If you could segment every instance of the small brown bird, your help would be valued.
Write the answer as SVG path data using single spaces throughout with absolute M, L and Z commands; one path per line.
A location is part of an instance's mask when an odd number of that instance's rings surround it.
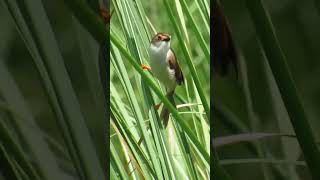
M 175 105 L 173 96 L 175 89 L 177 85 L 181 85 L 184 81 L 184 77 L 177 60 L 174 51 L 170 48 L 171 37 L 169 34 L 161 33 L 157 33 L 152 39 L 149 47 L 150 63 L 151 68 L 146 67 L 148 66 L 143 65 L 143 69 L 151 69 L 153 75 L 165 86 L 166 90 L 166 96 L 174 106 Z M 164 126 L 166 127 L 168 123 L 170 111 L 165 107 L 163 107 L 160 117 L 163 119 Z
M 237 61 L 238 63 L 238 56 L 231 33 L 230 29 L 228 25 L 225 17 L 222 12 L 218 2 L 216 1 L 218 0 L 213 0 L 213 51 L 214 55 L 213 64 L 213 71 L 223 76 L 227 75 L 229 72 L 229 66 L 231 65 L 233 66 L 235 70 L 236 76 L 238 76 Z

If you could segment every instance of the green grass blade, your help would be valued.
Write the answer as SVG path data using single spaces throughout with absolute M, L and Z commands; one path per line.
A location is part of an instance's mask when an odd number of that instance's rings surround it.
M 277 165 L 287 165 L 302 166 L 306 166 L 306 163 L 303 161 L 292 161 L 284 160 L 266 159 L 230 159 L 226 160 L 220 160 L 222 166 L 239 164 L 260 163 L 267 163 Z
M 7 179 L 13 179 L 22 180 L 22 176 L 21 173 L 19 173 L 18 169 L 14 163 L 14 161 L 10 156 L 2 143 L 0 143 L 0 160 L 2 167 L 2 171 L 4 171 L 1 175 Z
M 78 22 L 74 22 L 74 25 L 77 36 L 77 43 L 79 46 L 79 52 L 80 54 L 79 63 L 81 63 L 83 72 L 84 79 L 84 83 L 88 89 L 86 96 L 86 103 L 90 104 L 90 109 L 86 106 L 81 108 L 84 114 L 88 114 L 86 117 L 86 123 L 94 141 L 97 148 L 98 153 L 101 166 L 104 166 L 107 159 L 107 154 L 106 154 L 108 147 L 105 137 L 107 131 L 107 127 L 106 122 L 108 118 L 107 116 L 106 105 L 107 100 L 104 94 L 104 89 L 101 83 L 101 78 L 99 75 L 99 45 L 90 35 Z M 92 121 L 93 118 L 96 121 Z
M 197 72 L 192 62 L 190 54 L 184 41 L 182 38 L 180 31 L 178 28 L 177 24 L 173 16 L 172 10 L 167 0 L 164 0 L 164 3 L 168 14 L 174 28 L 176 32 L 176 34 L 180 43 L 180 46 L 184 54 L 186 59 L 185 60 L 187 63 L 190 71 L 192 75 L 194 81 L 198 90 L 199 94 L 200 97 L 206 113 L 208 123 L 210 119 L 210 108 L 204 93 L 203 87 L 200 82 Z
M 213 170 L 213 179 L 226 180 L 231 180 L 231 178 L 225 171 L 221 166 L 217 159 L 216 159 L 215 155 L 213 156 L 212 156 L 211 160 L 212 164 L 211 165 L 213 169 L 212 172 Z
M 125 78 L 124 82 L 125 84 L 125 86 L 128 90 L 128 98 L 131 106 L 134 111 L 134 114 L 138 123 L 140 129 L 143 137 L 146 142 L 147 146 L 147 150 L 149 154 L 155 154 L 155 150 L 154 149 L 150 138 L 148 135 L 147 129 L 145 125 L 143 116 L 142 115 L 141 110 L 138 104 L 138 102 L 134 93 L 133 87 L 131 85 L 129 79 L 122 61 L 117 61 L 115 62 L 119 68 L 120 72 L 123 76 L 122 78 Z M 159 166 L 159 162 L 156 160 L 154 156 L 149 156 L 152 158 L 152 162 L 155 167 Z M 162 176 L 160 171 L 156 171 L 158 177 L 160 177 Z M 154 168 L 157 170 L 159 170 L 159 168 Z
M 123 150 L 118 153 L 122 161 L 132 161 L 128 167 L 132 169 L 134 164 L 137 168 L 130 174 L 137 178 L 144 178 L 144 174 L 150 175 L 143 165 L 142 159 L 148 159 L 150 166 L 155 171 L 151 175 L 156 178 L 175 179 L 184 179 L 189 176 L 194 180 L 200 173 L 202 177 L 209 177 L 203 174 L 209 173 L 208 148 L 204 148 L 205 144 L 201 138 L 201 147 L 198 138 L 204 135 L 194 136 L 194 131 L 192 125 L 189 121 L 191 114 L 172 114 L 174 121 L 170 121 L 168 128 L 162 130 L 162 124 L 157 111 L 153 107 L 156 102 L 163 101 L 160 94 L 164 94 L 162 88 L 158 85 L 158 81 L 148 72 L 142 72 L 140 65 L 142 63 L 148 63 L 148 52 L 151 35 L 159 29 L 159 32 L 167 31 L 171 32 L 170 26 L 161 26 L 168 23 L 162 23 L 162 18 L 154 18 L 148 8 L 150 4 L 139 0 L 131 1 L 123 0 L 125 1 L 112 1 L 111 7 L 115 12 L 111 24 L 111 40 L 112 44 L 111 61 L 113 66 L 111 67 L 110 78 L 112 101 L 116 107 L 112 111 L 115 117 L 111 120 L 115 122 L 117 128 L 111 128 L 111 132 L 115 130 L 120 132 L 111 136 L 115 146 Z M 195 50 L 193 54 L 195 55 L 196 66 L 203 68 L 208 72 L 207 66 L 202 62 L 206 62 L 202 47 L 197 44 L 192 44 Z M 183 28 L 186 35 L 192 31 L 188 31 L 186 21 L 175 21 L 181 30 Z M 194 101 L 202 102 L 200 96 L 193 98 L 199 92 L 195 91 L 191 93 L 188 105 Z M 180 16 L 182 18 L 185 10 L 180 4 L 175 5 L 171 3 Z M 185 136 L 184 141 L 177 142 L 176 138 L 169 138 L 174 134 L 178 133 Z M 140 126 L 146 126 L 146 131 L 149 139 L 146 141 Z M 179 152 L 190 152 L 187 148 L 190 143 L 192 152 L 182 154 L 185 158 L 175 155 Z M 177 122 L 177 126 L 181 126 L 180 132 L 173 128 L 171 122 Z M 191 79 L 188 69 L 184 69 L 185 78 Z M 140 106 L 140 110 L 132 105 L 132 100 L 136 101 L 136 104 Z M 201 80 L 206 79 L 205 73 L 201 73 L 199 77 Z M 184 95 L 184 92 L 177 88 L 176 93 Z M 195 121 L 200 120 L 200 115 L 195 115 Z M 174 41 L 173 46 L 179 45 L 180 41 Z M 162 5 L 162 2 L 155 2 L 154 6 Z M 179 51 L 176 51 L 178 57 L 183 57 Z M 179 122 L 176 116 L 186 120 Z M 136 114 L 141 114 L 143 119 L 140 120 Z M 204 87 L 204 89 L 209 92 L 208 86 Z M 201 124 L 196 122 L 198 126 L 201 130 Z M 113 172 L 120 168 L 114 167 Z M 205 114 L 202 120 L 207 120 Z M 150 32 L 149 27 L 151 27 L 153 32 Z M 181 112 L 184 113 L 195 113 L 193 112 Z M 192 88 L 186 85 L 185 88 Z M 196 41 L 196 37 L 191 37 Z M 200 106 L 199 111 L 203 111 Z M 150 149 L 155 153 L 150 153 Z M 112 165 L 116 166 L 113 161 Z M 157 159 L 156 163 L 153 159 Z M 146 24 L 148 18 L 148 24 Z
M 115 162 L 116 166 L 112 166 L 115 167 L 117 167 L 118 168 L 117 173 L 118 171 L 121 178 L 122 179 L 128 179 L 126 175 L 122 172 L 126 172 L 126 171 L 121 164 L 121 162 L 120 158 L 119 158 L 116 150 L 114 146 L 113 147 L 113 143 L 110 143 L 110 152 L 111 160 Z
M 152 89 L 158 96 L 161 100 L 168 108 L 179 124 L 187 133 L 188 135 L 194 142 L 199 149 L 199 150 L 203 155 L 208 163 L 209 161 L 209 156 L 208 154 L 197 139 L 196 137 L 181 118 L 178 112 L 169 101 L 161 92 L 160 90 L 151 79 L 142 69 L 136 62 L 121 45 L 118 40 L 116 40 L 114 36 L 111 33 L 110 38 L 112 42 L 128 60 L 129 62 L 142 77 L 145 81 Z
M 11 131 L 10 131 L 8 126 L 6 125 L 5 120 L 1 118 L 0 129 L 2 140 L 3 143 L 6 144 L 6 148 L 10 150 L 15 156 L 15 157 L 19 162 L 19 163 L 26 171 L 29 177 L 36 180 L 40 180 L 39 174 L 37 173 L 32 165 L 29 161 L 26 154 L 24 152 L 22 148 L 18 143 L 18 142 Z
M 105 26 L 102 20 L 95 12 L 91 10 L 86 2 L 82 0 L 64 0 L 65 4 L 68 6 L 79 21 L 89 32 L 92 36 L 98 42 L 102 45 L 106 45 L 104 44 L 109 42 L 107 42 L 109 34 L 106 30 Z
M 3 78 L 0 78 L 0 93 L 9 107 L 14 107 L 17 114 L 12 114 L 12 122 L 17 129 L 19 137 L 23 139 L 26 145 L 32 156 L 31 156 L 36 164 L 36 168 L 40 173 L 41 178 L 49 179 L 53 179 L 62 178 L 61 172 L 55 159 L 53 154 L 49 148 L 43 137 L 39 134 L 40 129 L 30 129 L 28 123 L 33 124 L 33 127 L 37 127 L 33 116 L 29 110 L 27 109 L 27 105 L 15 82 L 12 76 L 11 76 L 3 62 L 4 61 L 0 61 L 0 76 Z M 42 162 L 45 159 L 47 163 L 43 164 Z M 22 119 L 18 116 L 25 117 Z M 19 116 L 16 115 L 19 114 Z
M 280 46 L 271 21 L 269 16 L 263 5 L 262 0 L 256 0 L 252 1 L 246 1 L 247 6 L 252 19 L 255 25 L 258 37 L 260 38 L 262 45 L 266 53 L 267 59 L 269 63 L 280 91 L 283 100 L 286 108 L 290 117 L 291 122 L 297 136 L 298 140 L 311 173 L 312 177 L 315 179 L 320 179 L 320 171 L 317 169 L 320 169 L 320 151 L 316 145 L 314 136 L 305 113 L 302 103 L 299 97 L 294 83 L 288 67 L 286 58 L 283 53 Z
M 183 10 L 185 13 L 187 17 L 187 18 L 191 24 L 193 31 L 194 32 L 197 39 L 200 45 L 202 50 L 205 55 L 207 62 L 210 62 L 210 51 L 208 47 L 208 43 L 205 42 L 204 38 L 201 34 L 199 27 L 197 26 L 193 17 L 189 9 L 185 0 L 180 0 L 180 1 L 182 5 Z
M 52 105 L 53 104 L 58 117 L 58 123 L 62 129 L 63 134 L 76 166 L 79 174 L 83 173 L 85 177 L 92 179 L 100 179 L 104 177 L 103 172 L 99 163 L 96 153 L 86 126 L 73 90 L 71 86 L 71 83 L 63 63 L 61 55 L 56 43 L 53 33 L 45 13 L 42 5 L 40 1 L 25 1 L 24 3 L 20 2 L 19 3 L 23 17 L 28 19 L 26 24 L 29 29 L 30 34 L 22 34 L 25 36 L 31 35 L 34 40 L 34 44 L 30 46 L 39 50 L 38 53 L 44 61 L 42 64 L 37 61 L 36 62 L 40 71 L 47 71 L 49 78 L 44 76 L 46 82 L 51 81 L 52 85 L 46 86 L 50 96 Z M 33 52 L 30 54 L 37 54 Z
M 121 123 L 117 121 L 114 121 L 122 136 L 123 137 L 127 140 L 127 144 L 128 143 L 130 148 L 142 169 L 145 173 L 144 174 L 145 177 L 150 178 L 153 176 L 155 176 L 155 173 L 147 159 L 139 146 L 136 141 L 134 141 L 133 137 L 129 130 L 124 127 L 123 122 Z M 116 107 L 111 102 L 112 113 L 116 114 Z M 117 116 L 112 114 L 115 117 L 111 117 L 114 119 L 118 119 Z M 152 176 L 149 175 L 151 174 Z

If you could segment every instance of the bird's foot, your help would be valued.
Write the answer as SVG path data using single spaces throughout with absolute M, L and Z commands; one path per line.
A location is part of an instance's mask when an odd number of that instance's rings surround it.
M 161 101 L 160 103 L 159 103 L 155 105 L 154 106 L 154 107 L 157 111 L 160 107 L 162 103 Z
M 142 69 L 147 70 L 151 71 L 149 70 L 151 70 L 151 67 L 145 64 L 141 64 Z

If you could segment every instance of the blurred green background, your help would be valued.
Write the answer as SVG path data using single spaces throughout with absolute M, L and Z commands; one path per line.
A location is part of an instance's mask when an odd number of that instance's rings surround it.
M 88 69 L 93 68 L 92 74 L 98 72 L 98 67 L 99 45 L 79 23 L 66 6 L 63 1 L 43 1 L 44 7 L 47 14 L 60 51 L 62 55 L 68 74 L 71 80 L 73 89 L 80 104 L 81 112 L 85 120 L 86 125 L 90 131 L 91 139 L 95 145 L 95 149 L 99 157 L 101 167 L 106 167 L 107 138 L 106 134 L 107 120 L 102 117 L 105 111 L 103 102 L 106 101 L 101 95 L 99 98 L 100 89 L 90 89 L 92 84 L 99 81 L 99 79 L 92 80 L 88 75 Z M 65 150 L 66 145 L 62 139 L 62 132 L 58 127 L 55 120 L 55 116 L 41 82 L 41 77 L 28 50 L 27 46 L 21 37 L 8 10 L 5 6 L 4 2 L 0 1 L 0 61 L 4 62 L 7 68 L 14 78 L 27 104 L 27 108 L 31 111 L 45 136 L 51 138 L 57 143 L 57 148 L 61 148 L 65 154 Z M 65 161 L 70 171 L 74 171 L 73 167 Z M 67 152 L 66 155 L 66 161 L 70 160 Z M 90 60 L 93 67 L 88 66 Z M 97 73 L 94 77 L 98 77 Z M 80 60 L 85 58 L 85 61 Z
M 237 46 L 240 53 L 240 78 L 237 82 L 233 77 L 223 78 L 215 77 L 213 94 L 216 106 L 233 117 L 233 121 L 229 121 L 218 113 L 214 117 L 214 136 L 219 137 L 234 134 L 249 132 L 269 132 L 294 134 L 291 124 L 269 66 L 266 60 L 253 24 L 244 1 L 222 0 L 221 4 L 228 21 Z M 316 9 L 316 1 L 310 0 L 301 1 L 295 0 L 264 0 L 265 7 L 270 15 L 281 47 L 286 57 L 290 70 L 306 112 L 309 122 L 318 141 L 320 140 L 320 120 L 320 100 L 320 53 L 319 49 L 320 33 L 320 9 Z M 298 160 L 303 160 L 302 153 L 295 138 L 269 138 L 265 140 L 259 140 L 254 143 L 258 149 L 258 153 L 251 150 L 246 143 L 228 146 L 218 150 L 220 161 L 230 175 L 236 179 L 286 179 L 295 180 L 299 179 L 306 180 L 311 178 L 305 165 L 296 165 Z M 262 158 L 268 162 L 263 163 Z M 284 160 L 282 163 L 276 160 Z M 253 159 L 258 161 L 249 161 Z M 223 160 L 232 160 L 227 162 Z

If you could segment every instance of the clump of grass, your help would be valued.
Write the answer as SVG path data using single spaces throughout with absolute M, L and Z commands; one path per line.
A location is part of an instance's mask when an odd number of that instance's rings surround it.
M 114 177 L 120 176 L 140 178 L 171 179 L 183 179 L 187 178 L 196 179 L 209 179 L 210 161 L 209 155 L 210 149 L 209 107 L 207 103 L 210 89 L 209 84 L 204 81 L 209 78 L 209 58 L 207 49 L 210 42 L 204 42 L 205 37 L 209 37 L 209 32 L 204 33 L 200 31 L 202 24 L 197 24 L 192 18 L 192 23 L 183 18 L 187 14 L 191 15 L 190 5 L 183 1 L 156 1 L 148 3 L 143 3 L 139 0 L 134 2 L 130 1 L 112 1 L 112 7 L 115 13 L 111 23 L 111 70 L 110 74 L 111 98 L 111 120 L 112 124 L 110 142 L 112 147 L 117 147 L 118 151 L 112 151 L 111 167 Z M 173 47 L 186 78 L 185 86 L 177 88 L 178 104 L 197 104 L 186 108 L 176 109 L 166 98 L 157 80 L 149 73 L 141 69 L 140 64 L 148 64 L 148 49 L 151 37 L 156 33 L 152 29 L 158 32 L 169 32 L 173 38 Z M 152 107 L 161 100 L 170 110 L 173 115 L 167 129 L 162 129 L 161 121 L 157 111 Z M 152 7 L 154 2 L 161 12 L 167 12 L 161 17 L 153 11 L 147 9 Z M 204 10 L 197 7 L 193 13 L 195 14 Z M 197 38 L 188 37 L 192 33 L 197 33 Z M 198 42 L 192 44 L 188 43 L 187 39 Z M 197 72 L 202 70 L 204 73 L 200 76 Z M 190 49 L 197 49 L 196 52 L 191 53 Z M 197 66 L 191 59 L 197 59 Z M 208 23 L 206 19 L 198 18 Z M 173 16 L 178 15 L 179 19 Z M 168 18 L 163 17 L 168 14 Z
M 58 130 L 62 137 L 64 146 L 56 139 L 47 134 L 39 127 L 27 103 L 13 77 L 9 72 L 7 65 L 1 63 L 1 88 L 0 93 L 3 98 L 4 104 L 7 113 L 1 113 L 1 128 L 7 144 L 5 145 L 1 143 L 1 150 L 6 156 L 7 168 L 13 170 L 9 177 L 15 177 L 15 179 L 103 179 L 107 176 L 104 168 L 105 160 L 99 152 L 98 148 L 89 132 L 98 131 L 102 129 L 90 129 L 80 107 L 79 100 L 73 87 L 65 66 L 64 61 L 46 11 L 43 6 L 42 1 L 24 0 L 26 1 L 5 1 L 5 5 L 8 9 L 22 38 L 32 57 L 34 63 L 38 72 L 48 101 L 55 116 L 54 120 L 58 126 Z M 87 83 L 93 87 L 88 88 L 98 90 L 90 95 L 94 100 L 93 106 L 97 107 L 97 119 L 93 119 L 99 124 L 105 124 L 105 110 L 100 107 L 106 99 L 97 99 L 99 93 L 101 96 L 101 83 Z M 91 66 L 87 68 L 84 76 L 87 80 L 95 82 L 99 81 L 98 70 L 94 64 L 94 61 L 89 62 L 89 59 L 82 58 L 81 61 L 87 61 Z M 81 54 L 87 54 L 80 50 Z

